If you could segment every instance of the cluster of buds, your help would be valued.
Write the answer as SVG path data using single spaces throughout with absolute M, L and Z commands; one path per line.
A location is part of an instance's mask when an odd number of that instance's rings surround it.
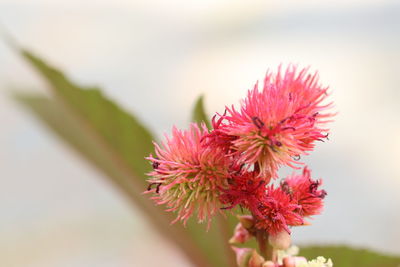
M 294 174 L 282 180 L 278 186 L 271 183 L 278 177 L 277 171 L 282 165 L 298 169 L 304 164 L 300 162 L 301 155 L 307 155 L 314 147 L 316 141 L 323 141 L 328 138 L 328 129 L 324 126 L 330 121 L 333 114 L 325 112 L 332 104 L 325 102 L 328 88 L 322 87 L 318 81 L 317 73 L 309 74 L 307 69 L 297 70 L 295 66 L 290 66 L 283 72 L 280 67 L 275 75 L 268 72 L 264 80 L 263 88 L 259 89 L 258 82 L 243 101 L 238 109 L 234 106 L 226 107 L 225 113 L 213 116 L 211 131 L 204 125 L 191 124 L 188 130 L 179 130 L 173 127 L 172 136 L 166 136 L 166 140 L 161 145 L 155 144 L 155 155 L 150 155 L 147 159 L 153 164 L 153 171 L 149 173 L 150 178 L 148 191 L 157 204 L 165 204 L 168 211 L 174 211 L 177 215 L 176 221 L 180 220 L 185 223 L 195 213 L 199 222 L 209 221 L 216 213 L 230 210 L 238 206 L 249 211 L 252 216 L 254 231 L 262 231 L 266 237 L 275 237 L 283 234 L 290 235 L 290 227 L 308 224 L 306 218 L 321 212 L 326 191 L 319 189 L 323 180 L 312 180 L 309 168 L 303 167 L 302 174 Z
M 298 257 L 299 249 L 295 246 L 291 246 L 291 240 L 290 235 L 284 231 L 276 235 L 270 235 L 267 241 L 275 253 L 271 259 L 267 260 L 254 249 L 250 248 L 232 246 L 232 248 L 236 254 L 237 259 L 236 260 L 239 267 L 332 267 L 333 265 L 331 259 L 327 260 L 323 257 L 319 257 L 314 260 L 308 261 L 303 257 Z M 255 226 L 255 221 L 253 217 L 249 215 L 238 216 L 239 222 L 234 230 L 234 234 L 228 242 L 232 245 L 242 245 L 254 237 L 255 239 L 261 233 Z
M 303 257 L 298 257 L 294 255 L 287 254 L 286 251 L 280 251 L 283 256 L 278 262 L 274 262 L 269 260 L 266 261 L 255 249 L 243 248 L 238 248 L 234 247 L 234 251 L 236 252 L 238 265 L 240 267 L 333 267 L 333 263 L 330 259 L 326 260 L 324 257 L 320 256 L 313 260 L 309 261 Z M 297 247 L 292 247 L 287 251 L 293 250 L 293 249 L 298 250 Z

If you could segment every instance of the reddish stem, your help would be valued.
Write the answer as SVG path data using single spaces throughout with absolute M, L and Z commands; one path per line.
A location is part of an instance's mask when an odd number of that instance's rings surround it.
M 256 238 L 257 240 L 260 253 L 264 258 L 267 261 L 271 261 L 275 263 L 277 262 L 277 254 L 275 249 L 269 244 L 268 239 L 268 233 L 265 231 L 261 230 L 257 230 L 256 234 Z

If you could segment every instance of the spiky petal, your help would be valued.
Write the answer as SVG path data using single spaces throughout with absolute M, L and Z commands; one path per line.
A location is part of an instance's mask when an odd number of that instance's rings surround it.
M 204 135 L 209 134 L 205 124 L 200 127 L 195 124 L 191 124 L 189 130 L 180 130 L 173 128 L 171 137 L 166 136 L 166 141 L 160 146 L 155 143 L 155 149 L 156 157 L 151 156 L 147 158 L 155 168 L 149 175 L 151 177 L 148 181 L 153 188 L 150 191 L 154 193 L 153 199 L 159 204 L 165 204 L 167 207 L 167 211 L 173 211 L 177 213 L 177 217 L 175 221 L 181 220 L 185 223 L 192 214 L 196 212 L 198 220 L 202 222 L 206 220 L 210 221 L 211 217 L 220 209 L 219 196 L 220 192 L 218 188 L 222 188 L 226 187 L 229 161 L 221 151 L 203 146 L 200 142 Z

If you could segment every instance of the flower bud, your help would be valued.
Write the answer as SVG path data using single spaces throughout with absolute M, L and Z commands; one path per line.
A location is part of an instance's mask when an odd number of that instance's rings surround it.
M 296 262 L 295 258 L 291 257 L 285 257 L 283 260 L 283 267 L 294 267 L 296 266 Z
M 245 248 L 240 248 L 232 246 L 232 248 L 234 251 L 236 255 L 236 261 L 238 266 L 241 267 L 248 267 L 249 262 L 251 255 L 252 257 L 252 251 L 255 249 Z
M 291 239 L 290 234 L 286 231 L 282 231 L 274 235 L 269 235 L 268 240 L 271 246 L 279 250 L 284 250 L 288 249 L 291 243 Z
M 229 241 L 230 245 L 231 244 L 239 243 L 242 244 L 249 240 L 251 237 L 251 236 L 248 230 L 247 230 L 243 227 L 242 223 L 238 223 L 235 228 L 234 233 L 234 234 L 230 240 Z
M 267 261 L 261 266 L 264 267 L 276 267 L 276 264 L 271 261 Z
M 258 254 L 256 250 L 253 250 L 252 254 L 249 261 L 248 267 L 261 267 L 265 260 L 264 259 L 261 255 Z
M 296 265 L 307 263 L 307 259 L 304 257 L 300 257 L 296 256 L 298 257 L 294 257 Z
M 241 216 L 237 216 L 238 219 L 244 228 L 249 229 L 253 227 L 254 225 L 254 218 L 250 215 L 243 215 Z

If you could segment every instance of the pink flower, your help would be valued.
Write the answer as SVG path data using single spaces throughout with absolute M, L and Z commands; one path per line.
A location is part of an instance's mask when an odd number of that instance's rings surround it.
M 261 199 L 265 196 L 266 188 L 266 184 L 264 179 L 258 177 L 258 172 L 245 172 L 241 173 L 239 172 L 232 175 L 228 181 L 229 183 L 228 188 L 226 189 L 221 188 L 222 193 L 220 197 L 221 202 L 227 206 L 222 209 L 231 209 L 238 205 L 251 211 L 256 210 L 259 204 Z
M 223 194 L 220 195 L 221 202 L 228 206 L 223 209 L 231 209 L 238 205 L 249 210 L 255 219 L 255 228 L 266 230 L 269 234 L 274 235 L 282 231 L 286 231 L 290 234 L 289 226 L 302 225 L 303 223 L 303 217 L 296 211 L 301 207 L 292 201 L 291 196 L 280 187 L 274 188 L 272 185 L 267 188 L 263 178 L 258 177 L 257 172 L 245 172 L 245 173 L 232 176 L 229 180 L 229 184 L 228 189 L 222 189 Z
M 275 235 L 283 231 L 290 233 L 289 226 L 295 226 L 302 225 L 304 221 L 302 217 L 295 211 L 300 207 L 291 201 L 290 196 L 279 187 L 275 188 L 271 185 L 267 189 L 266 195 L 259 204 L 256 210 L 251 210 L 256 221 L 255 226 L 259 229 L 263 229 L 267 231 L 270 235 Z
M 234 235 L 230 238 L 229 243 L 232 244 L 238 243 L 242 244 L 246 242 L 252 238 L 252 236 L 249 232 L 242 224 L 243 223 L 238 223 L 235 228 L 234 231 Z
M 323 206 L 323 200 L 326 195 L 327 194 L 325 190 L 318 190 L 318 186 L 322 185 L 322 180 L 312 180 L 310 170 L 306 167 L 305 167 L 302 174 L 298 175 L 295 174 L 285 179 L 281 185 L 282 189 L 288 193 L 292 197 L 292 201 L 300 206 L 297 212 L 303 216 L 309 216 L 319 214 L 321 213 Z
M 155 155 L 147 158 L 152 164 L 154 169 L 150 174 L 148 192 L 154 193 L 153 198 L 157 204 L 165 204 L 168 211 L 177 212 L 177 217 L 174 222 L 181 220 L 185 223 L 195 213 L 199 221 L 210 221 L 211 217 L 222 209 L 231 209 L 238 206 L 249 210 L 252 216 L 251 231 L 241 224 L 231 242 L 245 242 L 253 231 L 264 230 L 278 241 L 279 234 L 284 236 L 290 234 L 290 227 L 304 224 L 304 218 L 321 212 L 326 191 L 318 189 L 322 182 L 312 180 L 309 169 L 304 168 L 302 175 L 293 175 L 287 178 L 278 186 L 269 185 L 271 179 L 276 178 L 278 168 L 283 165 L 298 168 L 298 159 L 314 149 L 315 141 L 321 141 L 329 135 L 326 125 L 334 114 L 326 113 L 332 103 L 324 103 L 327 95 L 327 89 L 318 83 L 317 73 L 309 74 L 307 69 L 298 70 L 291 64 L 283 72 L 279 66 L 277 74 L 267 73 L 262 90 L 258 88 L 258 83 L 249 91 L 240 108 L 227 107 L 224 114 L 213 117 L 212 122 L 213 129 L 210 133 L 204 125 L 191 124 L 188 130 L 173 129 L 171 137 L 166 136 L 166 141 L 159 145 L 155 144 Z
M 228 168 L 229 162 L 221 150 L 209 148 L 201 145 L 200 140 L 209 132 L 204 124 L 200 128 L 196 124 L 191 124 L 189 130 L 183 131 L 173 128 L 172 137 L 166 137 L 166 142 L 162 143 L 162 146 L 155 144 L 156 157 L 151 156 L 146 158 L 152 162 L 154 169 L 149 175 L 149 191 L 156 194 L 152 197 L 158 204 L 166 204 L 167 210 L 177 212 L 177 217 L 175 221 L 181 220 L 185 223 L 194 212 L 197 212 L 197 217 L 200 222 L 207 220 L 210 222 L 210 217 L 220 210 L 220 205 L 219 198 L 220 192 L 218 188 L 223 188 L 227 186 Z
M 323 112 L 332 105 L 323 103 L 327 95 L 327 88 L 319 85 L 317 73 L 308 74 L 308 69 L 297 70 L 295 66 L 291 65 L 283 73 L 279 67 L 277 74 L 267 73 L 262 91 L 258 89 L 258 82 L 253 90 L 249 90 L 247 97 L 241 103 L 240 111 L 233 107 L 227 108 L 226 113 L 213 123 L 214 131 L 206 137 L 206 143 L 222 147 L 237 158 L 237 165 L 245 164 L 248 169 L 257 163 L 260 170 L 259 177 L 276 177 L 276 173 L 279 166 L 284 165 L 295 167 L 298 159 L 301 155 L 305 155 L 309 151 L 313 150 L 315 141 L 327 138 L 328 130 L 324 126 L 333 114 Z

